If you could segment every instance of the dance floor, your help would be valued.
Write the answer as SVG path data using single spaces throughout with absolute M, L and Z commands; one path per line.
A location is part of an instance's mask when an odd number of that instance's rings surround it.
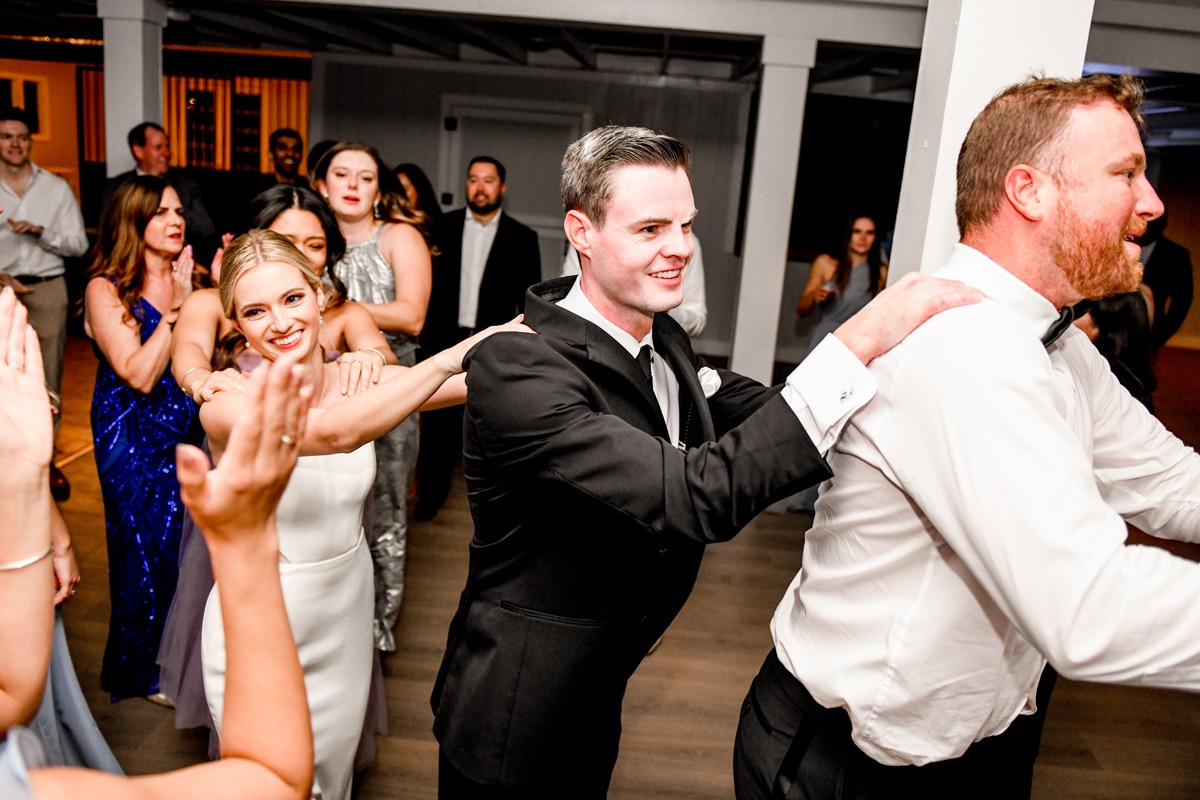
M 655 654 L 648 658 L 630 684 L 624 708 L 624 736 L 610 796 L 615 799 L 732 798 L 731 753 L 739 707 L 746 689 L 771 645 L 767 623 L 777 602 L 799 566 L 809 515 L 763 515 L 732 542 L 710 547 L 693 596 Z M 1043 800 L 1200 797 L 1200 695 L 1063 681 L 1054 693 L 1035 777 L 1034 797 Z M 99 672 L 109 613 L 103 514 L 87 419 L 96 361 L 86 340 L 72 338 L 64 380 L 65 410 L 58 460 L 73 484 L 72 498 L 61 506 L 73 536 L 84 580 L 77 595 L 63 611 L 75 664 L 95 717 L 121 763 L 130 774 L 164 771 L 203 760 L 208 739 L 203 731 L 175 731 L 172 711 L 136 698 L 113 704 L 99 689 Z M 437 753 L 428 698 L 444 646 L 446 631 L 464 581 L 471 522 L 459 476 L 449 502 L 434 521 L 411 525 L 405 599 L 396 631 L 398 650 L 383 659 L 391 732 L 378 740 L 378 759 L 356 782 L 359 799 L 436 798 Z M 1160 360 L 1159 414 L 1169 428 L 1191 445 L 1200 445 L 1200 352 L 1167 349 Z M 1175 551 L 1200 561 L 1200 548 L 1186 544 Z

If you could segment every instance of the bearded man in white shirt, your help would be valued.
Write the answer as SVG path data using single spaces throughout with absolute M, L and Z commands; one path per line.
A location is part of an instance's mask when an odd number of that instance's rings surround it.
M 1137 122 L 1142 88 L 1129 77 L 1092 76 L 1078 81 L 1034 78 L 1001 92 L 976 119 L 959 153 L 957 213 L 962 240 L 938 274 L 982 289 L 986 301 L 939 315 L 869 367 L 879 386 L 875 400 L 853 418 L 827 460 L 836 478 L 824 486 L 804 551 L 804 565 L 778 607 L 771 625 L 775 644 L 745 702 L 734 757 L 737 797 L 1027 797 L 1053 672 L 1046 664 L 1073 679 L 1200 690 L 1200 567 L 1156 548 L 1126 546 L 1126 521 L 1160 537 L 1200 541 L 1200 460 L 1122 388 L 1082 331 L 1058 323 L 1059 311 L 1082 300 L 1135 290 L 1141 275 L 1136 239 L 1164 208 L 1146 179 Z

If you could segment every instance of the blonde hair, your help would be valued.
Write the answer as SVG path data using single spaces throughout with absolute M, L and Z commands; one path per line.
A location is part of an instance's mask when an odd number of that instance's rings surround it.
M 289 240 L 281 234 L 266 229 L 254 229 L 233 240 L 222 256 L 219 292 L 223 312 L 231 319 L 235 319 L 234 293 L 237 283 L 248 270 L 268 262 L 282 262 L 297 268 L 314 293 L 322 286 L 320 278 L 304 254 Z

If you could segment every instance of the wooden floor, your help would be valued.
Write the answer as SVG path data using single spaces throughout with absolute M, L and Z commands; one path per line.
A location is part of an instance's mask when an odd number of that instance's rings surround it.
M 743 694 L 770 646 L 768 622 L 775 605 L 798 568 L 808 515 L 760 516 L 736 541 L 710 548 L 694 594 L 660 648 L 642 667 L 631 683 L 624 708 L 625 731 L 611 794 L 614 799 L 731 798 L 731 743 Z M 1041 800 L 1100 798 L 1200 798 L 1200 696 L 1174 692 L 1060 682 L 1051 705 L 1033 792 Z M 206 741 L 200 732 L 174 730 L 172 712 L 136 698 L 112 705 L 99 689 L 99 672 L 108 614 L 103 516 L 88 426 L 88 409 L 95 364 L 86 342 L 71 340 L 64 384 L 66 403 L 59 460 L 73 483 L 73 496 L 62 508 L 73 535 L 84 577 L 79 593 L 64 611 L 77 671 L 97 720 L 118 758 L 130 774 L 163 771 L 203 759 Z M 398 651 L 384 659 L 391 731 L 379 739 L 379 757 L 358 783 L 358 798 L 435 798 L 437 760 L 428 696 L 444 646 L 446 630 L 464 580 L 471 525 L 460 481 L 438 519 L 410 527 L 407 591 L 396 632 Z M 1200 352 L 1166 351 L 1160 366 L 1159 412 L 1170 428 L 1195 447 L 1200 441 L 1196 398 L 1200 397 Z M 1188 547 L 1183 553 L 1195 559 L 1197 549 Z

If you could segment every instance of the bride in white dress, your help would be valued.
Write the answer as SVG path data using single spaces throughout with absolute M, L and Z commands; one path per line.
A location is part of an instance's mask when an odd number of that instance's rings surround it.
M 313 371 L 314 398 L 304 438 L 296 444 L 302 454 L 277 511 L 281 579 L 288 616 L 302 665 L 312 722 L 315 760 L 313 796 L 327 800 L 349 798 L 355 752 L 361 734 L 371 673 L 373 602 L 372 565 L 362 529 L 362 504 L 373 483 L 375 461 L 371 442 L 415 411 L 463 402 L 462 357 L 477 340 L 497 330 L 529 330 L 514 323 L 487 331 L 412 367 L 386 366 L 378 387 L 346 398 L 338 391 L 338 365 L 325 363 L 320 345 L 320 310 L 324 300 L 319 279 L 303 255 L 284 236 L 257 229 L 236 239 L 224 253 L 220 294 L 223 309 L 250 346 L 268 360 L 296 360 L 296 368 Z M 203 616 L 202 651 L 205 691 L 218 733 L 222 720 L 225 656 L 217 585 L 210 596 Z M 201 419 L 217 460 L 239 413 L 239 392 L 221 392 L 201 407 Z

